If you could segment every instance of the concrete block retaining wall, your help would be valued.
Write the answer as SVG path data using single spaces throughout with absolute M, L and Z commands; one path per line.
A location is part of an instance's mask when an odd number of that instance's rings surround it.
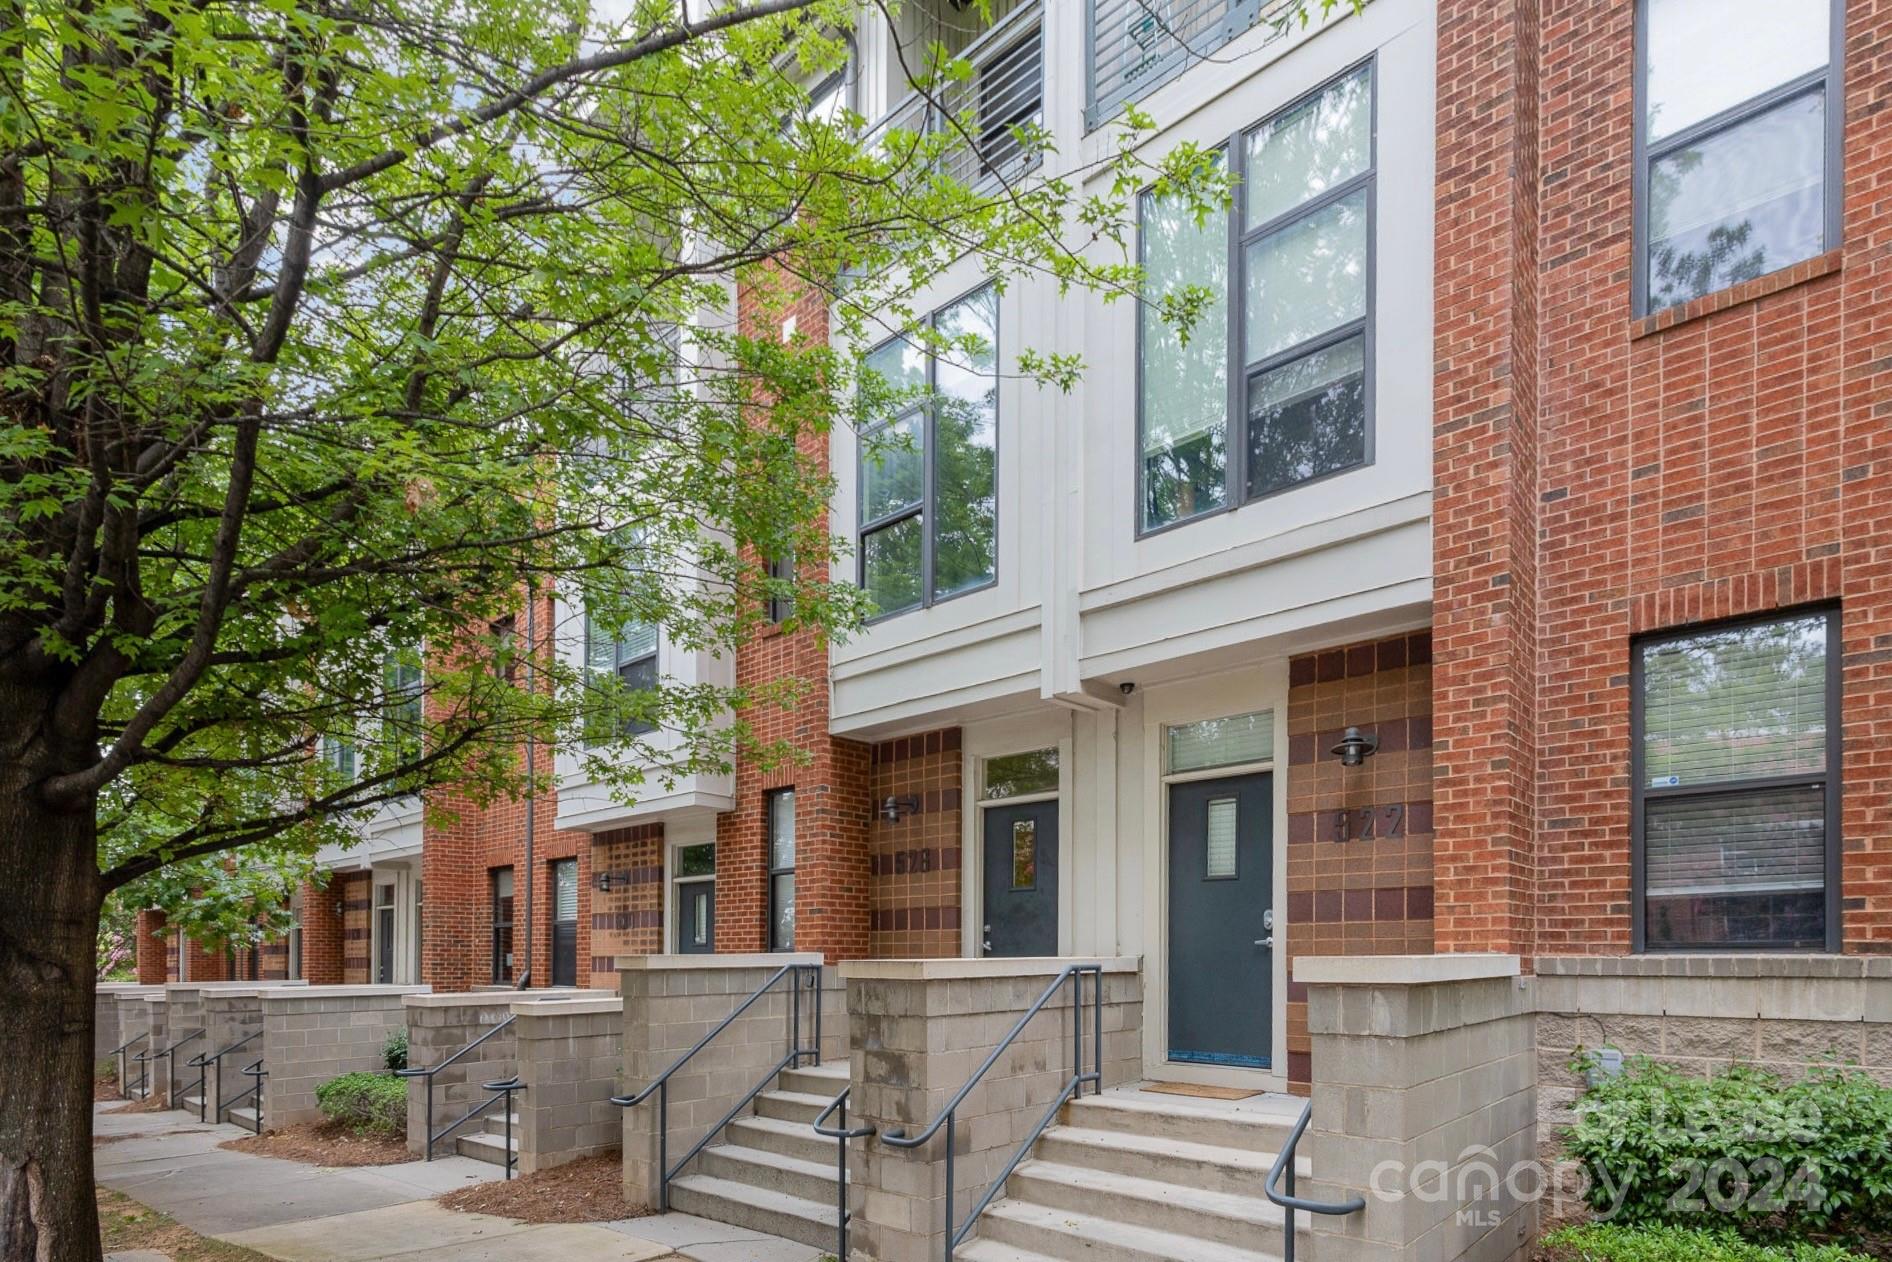
M 121 1009 L 126 999 L 154 992 L 155 988 L 131 983 L 99 983 L 95 990 L 94 1014 L 95 1030 L 95 1060 L 102 1061 L 117 1048 L 129 1035 L 129 1031 L 121 1034 Z
M 620 1090 L 623 1062 L 623 1001 L 615 996 L 517 1002 L 512 1006 L 518 1075 L 527 1089 L 516 1095 L 518 1162 L 522 1174 L 548 1168 L 576 1158 L 618 1149 L 623 1141 L 625 1121 L 609 1099 Z
M 624 1085 L 627 1091 L 639 1089 L 656 1078 L 733 1011 L 776 971 L 789 964 L 820 964 L 820 955 L 779 953 L 758 955 L 654 956 L 623 957 L 618 960 L 622 1004 Z M 788 1052 L 792 1012 L 788 978 L 750 1008 L 671 1080 L 668 1092 L 669 1161 L 673 1164 Z M 634 1203 L 655 1204 L 659 1185 L 658 1101 L 656 1097 L 622 1112 L 625 1196 Z M 845 1046 L 847 1022 L 834 970 L 822 970 L 823 1055 L 839 1056 Z
M 230 1049 L 247 1037 L 250 1041 L 228 1052 L 207 1067 L 205 1087 L 207 1101 L 205 1115 L 209 1120 L 224 1121 L 223 1112 L 243 1102 L 232 1098 L 251 1085 L 251 1080 L 240 1071 L 264 1056 L 264 1044 L 259 1035 L 263 1027 L 261 991 L 253 982 L 249 987 L 220 988 L 205 993 L 203 1000 L 206 1045 L 212 1055 Z
M 849 1124 L 915 1133 L 931 1122 L 1071 959 L 942 959 L 843 963 L 840 970 L 846 982 L 852 1047 Z M 948 1224 L 961 1222 L 1058 1095 L 1072 1071 L 1072 1016 L 1068 981 L 1055 1000 L 1031 1022 L 960 1106 L 954 1128 L 955 1188 L 949 1214 L 945 1182 L 945 1132 L 919 1149 L 898 1149 L 875 1140 L 859 1141 L 850 1165 L 856 1239 L 863 1254 L 882 1262 L 930 1262 L 941 1255 Z M 1106 959 L 1104 981 L 1102 1070 L 1106 1087 L 1141 1077 L 1142 987 L 1136 959 Z M 1088 978 L 1082 1023 L 1086 1068 L 1093 1057 Z
M 402 1001 L 409 1042 L 408 1063 L 413 1069 L 440 1065 L 483 1035 L 492 1034 L 482 1044 L 432 1076 L 434 1130 L 445 1126 L 488 1095 L 479 1084 L 509 1077 L 515 1069 L 514 1033 L 511 1027 L 490 1033 L 511 1015 L 510 994 L 409 994 Z M 427 1081 L 418 1077 L 408 1079 L 408 1148 L 417 1155 L 425 1152 Z M 467 1124 L 473 1131 L 480 1129 L 476 1123 Z
M 1311 1122 L 1301 1150 L 1314 1171 L 1300 1195 L 1331 1202 L 1364 1197 L 1365 1209 L 1346 1216 L 1313 1216 L 1315 1256 L 1361 1262 L 1504 1262 L 1528 1255 L 1538 1224 L 1535 998 L 1515 956 L 1435 955 L 1297 959 L 1294 978 L 1308 986 L 1313 1075 Z
M 425 987 L 384 986 L 268 988 L 260 993 L 263 1026 L 262 1051 L 268 1073 L 264 1091 L 266 1126 L 280 1127 L 319 1119 L 314 1090 L 318 1085 L 344 1073 L 384 1069 L 384 1047 L 388 1032 L 403 1027 L 405 1020 L 404 997 L 426 991 Z

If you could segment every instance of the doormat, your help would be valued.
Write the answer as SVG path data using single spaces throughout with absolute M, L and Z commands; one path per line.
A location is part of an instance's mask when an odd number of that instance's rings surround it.
M 1227 1101 L 1237 1101 L 1264 1094 L 1264 1091 L 1239 1088 L 1183 1083 L 1158 1082 L 1144 1085 L 1139 1090 L 1151 1093 Z

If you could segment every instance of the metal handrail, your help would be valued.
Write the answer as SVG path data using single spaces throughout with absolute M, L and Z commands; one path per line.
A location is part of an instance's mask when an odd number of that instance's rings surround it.
M 872 1125 L 848 1128 L 846 1118 L 846 1110 L 851 1091 L 851 1085 L 839 1093 L 814 1120 L 812 1127 L 817 1135 L 837 1140 L 837 1262 L 848 1262 L 849 1252 L 848 1238 L 851 1213 L 848 1196 L 847 1145 L 850 1140 L 875 1135 L 878 1129 Z M 839 1127 L 828 1127 L 823 1123 L 839 1110 Z
M 900 1130 L 881 1134 L 881 1143 L 908 1150 L 925 1144 L 944 1126 L 946 1130 L 945 1210 L 947 1217 L 944 1258 L 951 1262 L 954 1252 L 1067 1101 L 1080 1096 L 1086 1082 L 1101 1094 L 1102 1003 L 1103 971 L 1101 963 L 1066 965 L 972 1074 L 939 1115 L 920 1133 L 910 1137 Z M 955 1152 L 956 1111 L 990 1069 L 1068 980 L 1072 986 L 1072 1072 L 1054 1101 L 1012 1155 L 962 1224 L 954 1226 Z M 1083 1066 L 1082 978 L 1087 974 L 1093 976 L 1093 1069 L 1085 1073 Z
M 610 1097 L 610 1103 L 622 1108 L 633 1107 L 648 1099 L 654 1092 L 658 1098 L 658 1136 L 659 1212 L 669 1212 L 669 1186 L 672 1179 L 692 1160 L 785 1069 L 799 1068 L 804 1055 L 819 1062 L 821 1042 L 820 964 L 788 964 L 778 969 L 721 1021 L 642 1090 L 632 1094 Z M 674 1166 L 668 1160 L 668 1087 L 671 1077 L 784 978 L 792 975 L 795 979 L 790 990 L 792 1000 L 790 1049 Z M 802 1047 L 801 986 L 804 979 L 812 980 L 813 1002 L 813 1050 Z
M 1264 1186 L 1267 1199 L 1285 1210 L 1283 1262 L 1295 1262 L 1295 1211 L 1342 1217 L 1365 1208 L 1365 1199 L 1356 1196 L 1345 1202 L 1331 1203 L 1308 1200 L 1294 1195 L 1295 1179 L 1295 1154 L 1298 1143 L 1311 1119 L 1312 1100 L 1304 1107 L 1288 1138 L 1277 1155 Z M 1280 1187 L 1285 1177 L 1285 1191 Z
M 264 1059 L 260 1058 L 243 1069 L 242 1073 L 252 1078 L 254 1085 L 252 1090 L 253 1098 L 252 1109 L 254 1134 L 261 1135 L 263 1127 L 263 1103 L 262 1099 L 263 1079 L 267 1077 Z
M 431 1161 L 437 1140 L 445 1137 L 490 1105 L 491 1098 L 482 1101 L 473 1109 L 436 1134 L 434 1130 L 434 1077 L 442 1070 L 453 1064 L 482 1044 L 513 1025 L 517 1014 L 509 1016 L 449 1056 L 430 1067 L 406 1068 L 394 1071 L 395 1076 L 401 1078 L 423 1078 L 426 1085 L 424 1117 L 424 1127 L 427 1137 L 424 1160 Z
M 127 1064 L 127 1052 L 132 1045 L 142 1039 L 148 1039 L 150 1031 L 146 1030 L 133 1035 L 107 1054 L 108 1058 L 115 1056 L 118 1060 L 117 1088 L 121 1097 L 126 1095 L 128 1071 Z
M 505 1102 L 505 1160 L 504 1167 L 506 1180 L 511 1181 L 517 1162 L 516 1153 L 513 1146 L 512 1132 L 513 1116 L 512 1093 L 526 1089 L 519 1076 L 515 1074 L 509 1078 L 481 1084 L 484 1090 L 497 1093 L 494 1098 L 503 1098 Z
M 189 1041 L 202 1036 L 206 1032 L 202 1026 L 183 1036 L 156 1054 L 167 1059 L 167 1103 L 174 1101 L 176 1096 L 175 1051 Z
M 201 1063 L 200 1084 L 200 1121 L 207 1121 L 209 1116 L 208 1079 L 208 1067 L 214 1064 L 218 1069 L 218 1092 L 220 1097 L 222 1084 L 221 1063 L 223 1057 L 238 1050 L 262 1036 L 263 1030 L 258 1030 L 208 1056 L 202 1055 L 190 1063 Z M 245 1093 L 241 1090 L 227 1099 L 218 1098 L 215 1114 L 221 1123 L 224 1109 Z

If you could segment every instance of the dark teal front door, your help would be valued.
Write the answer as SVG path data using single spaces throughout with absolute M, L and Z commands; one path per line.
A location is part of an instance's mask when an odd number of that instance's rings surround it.
M 984 810 L 982 954 L 989 957 L 1054 956 L 1058 954 L 1058 886 L 1059 876 L 1058 803 L 1054 800 L 1031 803 L 988 807 Z
M 1168 1031 L 1170 1061 L 1249 1068 L 1270 1068 L 1272 1047 L 1273 887 L 1271 774 L 1263 773 L 1173 784 L 1169 790 L 1169 892 Z
M 715 880 L 699 880 L 677 883 L 676 890 L 678 909 L 678 932 L 677 949 L 680 954 L 714 953 Z

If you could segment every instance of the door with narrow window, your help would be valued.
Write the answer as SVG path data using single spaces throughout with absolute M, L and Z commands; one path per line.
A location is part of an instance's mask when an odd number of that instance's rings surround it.
M 395 929 L 395 886 L 390 883 L 375 885 L 375 982 L 388 985 L 394 981 L 394 963 L 396 956 Z
M 551 986 L 576 986 L 577 980 L 578 880 L 576 858 L 553 861 L 552 868 L 553 909 Z
M 1050 956 L 1058 955 L 1058 893 L 1059 875 L 1058 802 L 1051 800 L 1011 805 L 989 805 L 983 810 L 983 897 L 982 954 L 989 957 Z
M 679 846 L 676 852 L 675 900 L 677 923 L 675 950 L 682 954 L 707 954 L 715 952 L 715 843 Z
M 1168 940 L 1168 1045 L 1170 1061 L 1242 1068 L 1270 1068 L 1272 1051 L 1273 887 L 1271 774 L 1265 773 L 1176 783 L 1169 788 Z

